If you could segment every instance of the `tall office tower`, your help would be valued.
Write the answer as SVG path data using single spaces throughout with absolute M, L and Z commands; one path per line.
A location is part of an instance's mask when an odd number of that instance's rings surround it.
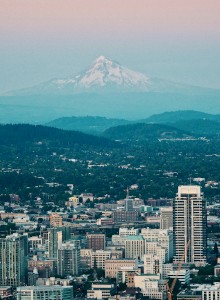
M 57 258 L 57 256 L 58 248 L 61 247 L 62 243 L 62 232 L 60 228 L 49 228 L 48 231 L 48 246 L 49 258 Z
M 199 265 L 204 265 L 206 262 L 207 240 L 206 226 L 207 224 L 206 203 L 203 197 L 200 186 L 179 186 L 177 195 L 174 201 L 173 212 L 173 221 L 174 243 L 174 262 L 180 262 L 185 251 L 186 253 L 184 262 L 187 263 Z M 188 243 L 189 243 L 187 251 L 186 250 Z
M 14 287 L 24 285 L 27 283 L 28 267 L 28 263 L 27 259 L 28 253 L 28 240 L 26 235 L 20 235 L 16 233 L 8 236 L 5 238 L 0 238 L 0 286 L 10 286 Z
M 79 247 L 74 243 L 69 242 L 62 244 L 62 245 L 58 250 L 58 266 L 57 273 L 62 276 L 71 276 L 78 275 L 80 270 L 80 247 Z
M 160 212 L 160 228 L 163 229 L 169 229 L 173 227 L 173 208 L 171 207 L 161 207 Z
M 93 251 L 100 250 L 105 250 L 105 234 L 87 234 L 86 239 L 87 237 L 87 247 L 88 249 L 92 249 Z

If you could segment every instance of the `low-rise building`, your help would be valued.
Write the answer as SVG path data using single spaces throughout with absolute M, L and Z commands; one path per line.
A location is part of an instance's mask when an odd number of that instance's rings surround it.
M 183 285 L 191 283 L 190 282 L 190 270 L 182 269 L 180 271 L 176 270 L 171 271 L 168 273 L 168 277 L 172 279 L 176 278 L 177 277 L 178 279 Z
M 67 300 L 73 300 L 73 287 L 71 286 L 49 286 L 43 285 L 45 286 L 28 286 L 18 287 L 17 290 L 17 300 L 48 300 L 52 299 Z
M 93 269 L 96 265 L 96 268 L 100 268 L 104 270 L 105 268 L 105 261 L 111 258 L 111 251 L 99 250 L 92 252 L 91 261 L 91 265 Z
M 137 269 L 137 260 L 135 259 L 110 259 L 105 261 L 105 277 L 110 278 L 117 278 L 117 274 L 119 269 L 122 267 L 132 267 L 136 269 Z
M 98 300 L 107 299 L 113 295 L 116 291 L 115 286 L 112 284 L 106 284 L 96 283 L 92 283 L 92 285 L 91 289 L 87 291 L 87 298 L 90 299 L 94 299 Z

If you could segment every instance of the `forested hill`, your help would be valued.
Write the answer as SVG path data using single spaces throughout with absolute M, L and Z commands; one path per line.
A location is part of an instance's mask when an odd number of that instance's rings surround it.
M 174 111 L 166 112 L 160 114 L 156 114 L 151 116 L 144 120 L 141 120 L 145 123 L 171 123 L 180 121 L 185 120 L 193 120 L 204 119 L 211 120 L 220 121 L 220 115 L 218 114 L 216 115 L 202 112 L 198 111 L 188 110 L 182 110 L 178 111 Z
M 68 130 L 78 130 L 87 133 L 91 134 L 95 134 L 103 132 L 109 128 L 115 126 L 128 124 L 131 122 L 130 121 L 122 119 L 111 119 L 103 117 L 96 116 L 92 116 L 78 117 L 73 116 L 71 117 L 65 117 L 57 119 L 45 124 L 47 126 Z
M 103 147 L 116 146 L 116 143 L 106 138 L 102 137 L 97 137 L 92 135 L 86 134 L 76 131 L 68 131 L 49 127 L 38 125 L 18 124 L 14 125 L 9 124 L 5 125 L 0 125 L 0 146 L 10 146 L 23 145 L 28 142 L 31 143 L 36 143 L 40 144 L 44 142 L 44 143 L 52 145 L 56 145 L 56 147 L 70 147 L 77 144 L 79 145 L 98 146 Z
M 119 140 L 128 140 L 135 141 L 139 140 L 139 141 L 151 139 L 170 138 L 180 138 L 187 137 L 191 136 L 191 134 L 185 131 L 168 125 L 162 124 L 150 124 L 138 123 L 136 124 L 132 124 L 121 126 L 113 127 L 108 129 L 104 132 L 104 136 L 112 139 Z
M 199 119 L 195 120 L 184 120 L 175 122 L 169 124 L 181 130 L 184 130 L 193 134 L 203 136 L 211 136 L 220 135 L 220 122 L 206 119 Z

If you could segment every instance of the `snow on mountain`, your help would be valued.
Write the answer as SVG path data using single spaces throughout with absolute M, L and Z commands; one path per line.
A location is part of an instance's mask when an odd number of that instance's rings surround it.
M 92 91 L 99 90 L 106 90 L 119 89 L 123 91 L 133 90 L 138 91 L 146 91 L 150 89 L 151 83 L 150 79 L 145 75 L 131 70 L 122 66 L 118 63 L 110 60 L 103 56 L 99 56 L 88 69 L 72 78 L 62 79 L 57 79 L 41 85 L 41 90 L 48 91 L 52 89 L 62 92 Z
M 164 92 L 168 93 L 177 92 L 190 92 L 198 90 L 198 88 L 196 88 L 156 78 L 150 78 L 144 74 L 132 70 L 123 66 L 116 62 L 109 59 L 104 56 L 99 56 L 88 69 L 70 78 L 64 78 L 54 79 L 40 84 L 36 86 L 8 93 L 6 95 L 70 95 L 75 93 L 88 92 Z

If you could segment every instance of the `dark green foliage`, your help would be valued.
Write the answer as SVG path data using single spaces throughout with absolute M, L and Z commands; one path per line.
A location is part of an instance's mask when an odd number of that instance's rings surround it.
M 202 120 L 187 120 L 175 122 L 169 124 L 179 129 L 180 130 L 182 130 L 190 132 L 195 135 L 206 136 L 215 135 L 219 135 L 220 133 L 220 123 L 219 121 L 215 121 L 204 119 L 205 120 L 201 119 Z
M 42 145 L 45 147 L 48 145 L 58 145 L 64 147 L 71 147 L 77 144 L 80 145 L 106 146 L 113 146 L 114 143 L 106 139 L 101 137 L 97 137 L 86 134 L 76 131 L 66 131 L 59 129 L 43 126 L 37 125 L 20 124 L 16 125 L 0 125 L 0 146 L 8 146 L 12 145 L 15 146 L 19 146 L 23 145 L 23 149 L 27 146 L 26 143 L 35 143 L 40 146 Z
M 24 125 L 9 125 L 0 127 L 0 162 L 1 166 L 0 179 L 1 195 L 16 193 L 25 203 L 29 202 L 33 207 L 36 197 L 41 197 L 44 204 L 51 201 L 62 206 L 69 196 L 66 192 L 68 183 L 74 185 L 73 194 L 79 194 L 87 191 L 98 197 L 108 194 L 110 197 L 102 201 L 107 202 L 125 197 L 127 187 L 133 184 L 138 184 L 138 189 L 131 192 L 132 195 L 145 199 L 152 198 L 168 197 L 173 198 L 179 184 L 189 184 L 189 177 L 203 177 L 209 180 L 220 181 L 220 161 L 217 155 L 220 151 L 220 139 L 217 137 L 206 140 L 199 139 L 179 141 L 167 139 L 161 141 L 154 137 L 152 133 L 161 135 L 164 131 L 168 132 L 170 128 L 163 125 L 153 126 L 148 132 L 150 137 L 145 140 L 137 141 L 135 135 L 130 134 L 131 140 L 122 142 L 123 144 L 92 136 L 47 127 Z M 220 193 L 219 186 L 211 187 L 206 187 L 202 184 L 206 198 L 214 200 Z M 76 136 L 83 136 L 82 140 L 75 142 Z M 51 187 L 47 183 L 56 183 L 59 185 Z M 214 230 L 219 232 L 219 228 L 209 228 L 210 232 Z M 165 172 L 174 172 L 173 176 L 168 176 Z M 45 207 L 45 211 L 52 208 Z M 73 136 L 71 142 L 69 136 Z M 86 205 L 94 205 L 87 202 Z M 75 159 L 74 163 L 71 159 Z
M 78 130 L 83 132 L 97 134 L 103 132 L 107 129 L 114 126 L 123 125 L 130 123 L 129 121 L 121 119 L 110 119 L 103 117 L 97 117 L 99 116 L 93 117 L 94 116 L 78 117 L 73 116 L 71 117 L 65 117 L 54 120 L 46 124 L 48 126 L 68 130 Z
M 138 124 L 134 124 L 114 127 L 108 129 L 104 132 L 104 136 L 112 139 L 125 140 L 139 141 L 151 139 L 166 138 L 173 138 L 190 136 L 190 133 L 188 133 L 184 131 L 168 125 L 162 124 L 152 124 L 136 123 Z
M 213 276 L 214 274 L 214 267 L 210 265 L 208 265 L 204 267 L 200 267 L 199 270 L 199 274 L 198 272 L 199 277 L 201 275 L 206 275 L 204 276 L 211 275 Z
M 187 121 L 192 120 L 204 119 L 211 120 L 219 120 L 220 122 L 220 115 L 215 115 L 202 112 L 198 111 L 190 110 L 180 110 L 178 111 L 174 111 L 166 112 L 159 114 L 152 115 L 152 116 L 144 120 L 145 122 L 160 123 L 167 123 L 178 122 L 183 120 Z

